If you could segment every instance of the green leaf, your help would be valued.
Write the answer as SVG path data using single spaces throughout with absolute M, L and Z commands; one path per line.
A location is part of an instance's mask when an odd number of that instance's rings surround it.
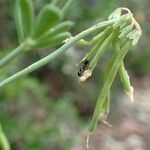
M 33 12 L 34 8 L 33 10 L 33 5 L 31 0 L 16 0 L 15 11 L 15 19 L 18 35 L 19 41 L 21 42 L 31 34 L 33 25 Z
M 34 41 L 39 42 L 40 42 L 48 40 L 52 38 L 58 34 L 61 33 L 68 31 L 73 25 L 74 23 L 71 21 L 65 21 L 61 23 L 60 23 L 53 28 L 50 29 L 44 34 Z
M 35 26 L 35 30 L 33 34 L 33 38 L 36 38 L 40 36 L 46 32 L 48 31 L 46 30 L 48 30 L 58 23 L 58 22 L 62 17 L 61 11 L 56 7 L 54 5 L 48 4 L 44 6 L 39 13 L 37 17 L 36 25 Z
M 61 43 L 67 38 L 71 37 L 71 34 L 68 32 L 64 32 L 62 33 L 61 33 L 57 35 L 52 38 L 45 41 L 41 41 L 34 46 L 34 48 L 42 48 L 55 46 Z
M 68 14 L 71 9 L 71 8 L 73 4 L 74 0 L 68 0 L 62 9 L 63 14 L 66 15 Z

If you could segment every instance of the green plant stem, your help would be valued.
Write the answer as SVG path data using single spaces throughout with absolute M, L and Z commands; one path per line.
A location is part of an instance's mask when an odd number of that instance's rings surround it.
M 10 62 L 12 60 L 17 56 L 22 53 L 26 50 L 30 49 L 29 48 L 29 44 L 28 41 L 23 42 L 20 46 L 19 46 L 13 50 L 6 56 L 1 60 L 0 61 L 0 69 Z
M 1 123 L 0 125 L 0 149 L 3 150 L 10 150 L 10 146 L 6 137 L 2 130 Z
M 97 101 L 93 116 L 90 124 L 89 131 L 91 132 L 96 128 L 97 122 L 98 122 L 100 113 L 102 109 L 102 107 L 106 98 L 109 93 L 111 86 L 114 80 L 118 70 L 120 66 L 122 61 L 129 49 L 130 46 L 131 48 L 131 41 L 127 42 L 123 47 L 121 51 L 120 49 L 120 53 L 118 53 L 118 55 L 114 57 L 114 61 L 112 66 L 107 76 L 107 78 L 101 91 Z
M 100 29 L 101 28 L 105 27 L 109 25 L 111 25 L 119 19 L 114 19 L 112 20 L 105 21 L 101 23 L 99 23 L 97 24 L 86 30 L 85 30 L 74 37 L 69 39 L 68 40 L 64 45 L 52 53 L 40 60 L 36 62 L 24 69 L 9 77 L 1 82 L 0 83 L 0 87 L 2 87 L 15 80 L 35 70 L 36 70 L 49 62 L 62 55 L 67 49 L 75 44 L 81 39 L 94 32 Z

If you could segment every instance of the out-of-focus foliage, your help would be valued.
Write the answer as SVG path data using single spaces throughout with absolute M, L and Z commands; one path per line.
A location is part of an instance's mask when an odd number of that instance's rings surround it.
M 62 57 L 33 73 L 7 86 L 4 90 L 0 90 L 0 121 L 3 127 L 3 129 L 10 142 L 12 149 L 40 149 L 63 150 L 71 149 L 72 145 L 78 140 L 78 133 L 87 125 L 94 108 L 96 97 L 102 84 L 103 72 L 107 63 L 106 61 L 109 56 L 106 54 L 103 62 L 97 68 L 92 78 L 84 84 L 79 85 L 76 80 L 76 73 L 78 69 L 75 64 L 81 59 L 87 49 L 77 47 L 73 47 Z M 118 1 L 116 0 L 77 0 L 67 18 L 74 21 L 75 25 L 72 29 L 72 34 L 74 35 L 94 24 L 103 20 L 115 9 L 120 6 L 125 6 L 132 10 L 135 17 L 142 26 L 143 34 L 142 38 L 139 43 L 139 46 L 130 52 L 126 61 L 127 67 L 130 73 L 131 77 L 143 78 L 150 74 L 150 53 L 149 49 L 150 45 L 150 30 L 149 26 L 150 18 L 150 12 L 149 8 L 150 4 L 149 0 Z M 17 39 L 13 15 L 14 1 L 10 0 L 0 0 L 0 59 L 17 44 Z M 0 71 L 0 80 L 4 79 L 12 73 L 17 71 L 26 66 L 36 61 L 52 51 L 50 49 L 44 49 L 40 51 L 29 52 L 24 56 L 20 57 L 16 60 L 11 62 L 7 67 Z M 50 1 L 38 0 L 33 0 L 36 7 L 36 13 L 45 4 Z M 120 92 L 120 83 L 116 82 L 117 85 L 114 94 Z

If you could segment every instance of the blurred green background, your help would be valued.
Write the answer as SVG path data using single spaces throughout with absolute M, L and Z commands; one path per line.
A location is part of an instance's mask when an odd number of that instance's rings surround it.
M 85 149 L 86 132 L 91 118 L 99 91 L 103 84 L 103 72 L 108 60 L 108 54 L 106 54 L 101 64 L 97 66 L 92 77 L 86 82 L 82 84 L 78 84 L 77 77 L 77 73 L 78 69 L 76 65 L 88 50 L 82 47 L 72 47 L 63 56 L 28 75 L 10 84 L 0 91 L 0 122 L 13 150 L 80 150 Z M 102 125 L 104 129 L 101 134 L 101 126 L 93 133 L 90 143 L 90 149 L 95 150 L 122 150 L 147 150 L 150 146 L 149 140 L 150 126 L 149 128 L 150 118 L 148 114 L 150 111 L 150 103 L 148 103 L 150 90 L 150 81 L 149 77 L 150 73 L 150 26 L 150 0 L 130 0 L 126 1 L 112 0 L 75 0 L 74 4 L 67 18 L 75 22 L 74 26 L 71 30 L 72 35 L 75 35 L 98 22 L 106 20 L 108 15 L 115 9 L 120 6 L 127 7 L 133 12 L 134 16 L 140 24 L 143 30 L 143 34 L 138 46 L 130 51 L 125 60 L 126 66 L 131 78 L 132 84 L 135 88 L 135 104 L 129 105 L 129 98 L 124 93 L 121 85 L 117 78 L 114 83 L 111 94 L 111 111 L 108 120 L 114 126 L 110 129 L 106 126 Z M 0 0 L 0 59 L 18 45 L 13 13 L 14 11 L 14 0 Z M 29 65 L 50 53 L 52 49 L 41 49 L 43 50 L 29 52 L 13 61 L 6 67 L 0 71 L 0 81 L 14 73 Z M 34 0 L 36 10 L 40 9 L 43 5 L 50 2 L 50 0 Z

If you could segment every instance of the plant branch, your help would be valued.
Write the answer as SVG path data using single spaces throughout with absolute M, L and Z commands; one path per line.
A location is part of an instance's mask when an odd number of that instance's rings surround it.
M 18 78 L 30 73 L 31 72 L 38 69 L 39 68 L 43 66 L 49 62 L 60 56 L 70 47 L 77 43 L 80 39 L 84 38 L 88 35 L 100 29 L 109 25 L 111 25 L 115 22 L 119 20 L 118 19 L 115 19 L 111 20 L 105 21 L 101 23 L 99 23 L 93 26 L 88 29 L 83 31 L 74 37 L 71 38 L 67 40 L 65 44 L 61 47 L 52 53 L 40 60 L 34 63 L 21 71 L 20 71 L 4 80 L 0 83 L 0 87 L 3 87 L 9 83 L 17 79 L 18 79 Z
M 27 40 L 24 42 L 16 48 L 13 50 L 6 56 L 0 61 L 0 69 L 5 65 L 7 64 L 17 56 L 22 53 L 26 50 L 30 49 L 30 46 L 28 45 L 30 45 L 28 40 Z

